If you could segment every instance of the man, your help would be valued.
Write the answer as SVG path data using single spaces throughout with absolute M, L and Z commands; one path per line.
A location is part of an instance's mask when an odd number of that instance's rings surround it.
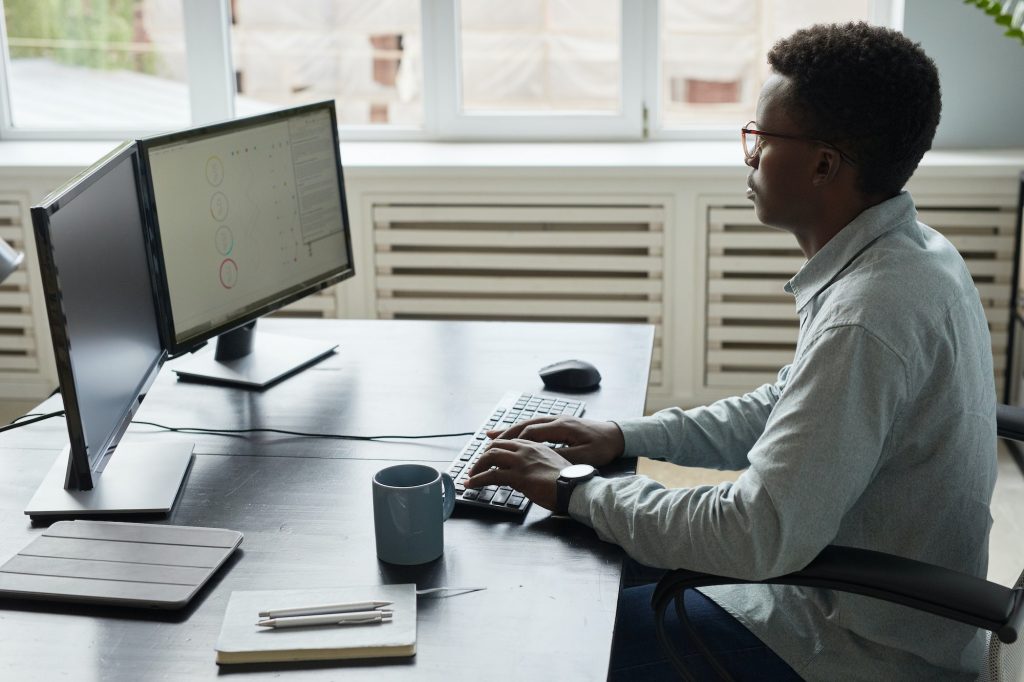
M 946 239 L 917 220 L 913 200 L 902 189 L 931 143 L 940 113 L 939 81 L 934 63 L 901 33 L 859 23 L 811 27 L 777 43 L 767 57 L 773 71 L 761 90 L 755 120 L 744 129 L 749 196 L 762 223 L 792 232 L 808 260 L 785 287 L 794 297 L 801 324 L 795 356 L 776 381 L 750 393 L 691 410 L 668 409 L 646 418 L 607 422 L 564 418 L 535 420 L 500 433 L 474 469 L 466 487 L 508 483 L 548 509 L 556 509 L 559 474 L 571 462 L 601 466 L 620 456 L 666 458 L 678 464 L 745 470 L 734 484 L 669 490 L 643 477 L 584 480 L 571 489 L 567 511 L 642 564 L 660 569 L 683 568 L 756 580 L 802 568 L 830 543 L 898 554 L 980 576 L 986 575 L 990 501 L 995 478 L 995 396 L 989 332 L 976 289 L 961 257 Z M 733 675 L 741 679 L 902 679 L 974 677 L 980 667 L 983 642 L 979 630 L 862 596 L 789 586 L 735 585 L 687 592 L 686 607 L 697 629 Z M 623 590 L 612 663 L 614 677 L 644 680 L 669 672 L 651 638 L 649 586 Z M 539 443 L 544 441 L 566 442 L 559 455 Z

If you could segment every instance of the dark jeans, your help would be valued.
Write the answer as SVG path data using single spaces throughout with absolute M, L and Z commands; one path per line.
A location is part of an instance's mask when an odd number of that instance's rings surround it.
M 657 639 L 651 602 L 656 580 L 664 573 L 627 559 L 623 579 L 624 588 L 619 596 L 618 612 L 612 648 L 609 680 L 616 682 L 648 682 L 679 679 Z M 800 680 L 799 676 L 781 659 L 740 623 L 719 606 L 696 590 L 687 590 L 683 599 L 687 616 L 705 644 L 735 680 L 783 681 Z M 719 679 L 678 621 L 674 607 L 670 607 L 666 613 L 667 630 L 690 672 L 697 680 L 715 680 Z

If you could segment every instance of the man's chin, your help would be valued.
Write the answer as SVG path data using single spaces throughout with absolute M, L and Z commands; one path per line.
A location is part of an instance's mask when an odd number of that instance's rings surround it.
M 790 232 L 793 231 L 784 225 L 780 224 L 778 220 L 774 219 L 769 213 L 765 211 L 761 205 L 755 200 L 754 203 L 755 215 L 760 223 L 766 227 L 773 229 Z

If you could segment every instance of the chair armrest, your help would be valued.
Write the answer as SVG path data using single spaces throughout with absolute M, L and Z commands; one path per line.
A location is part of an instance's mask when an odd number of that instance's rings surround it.
M 1024 408 L 1001 404 L 997 406 L 997 435 L 1001 438 L 1006 438 L 1014 440 L 1024 440 Z
M 795 585 L 835 590 L 863 595 L 906 606 L 993 631 L 1003 642 L 1010 643 L 1016 640 L 1024 617 L 1024 590 L 1008 588 L 976 577 L 918 561 L 870 550 L 830 545 L 804 569 L 792 573 L 759 581 L 751 581 L 680 570 L 669 573 L 657 585 L 651 603 L 659 615 L 671 600 L 684 589 L 723 584 L 753 583 Z

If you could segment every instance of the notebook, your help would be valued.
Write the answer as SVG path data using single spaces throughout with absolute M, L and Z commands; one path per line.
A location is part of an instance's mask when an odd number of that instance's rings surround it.
M 416 587 L 413 583 L 335 588 L 257 591 L 235 591 L 231 594 L 216 647 L 218 664 L 278 662 L 414 656 L 416 647 Z M 354 625 L 328 625 L 290 628 L 268 628 L 257 626 L 260 611 L 327 604 L 366 601 L 371 600 L 391 601 L 393 612 L 390 622 Z

